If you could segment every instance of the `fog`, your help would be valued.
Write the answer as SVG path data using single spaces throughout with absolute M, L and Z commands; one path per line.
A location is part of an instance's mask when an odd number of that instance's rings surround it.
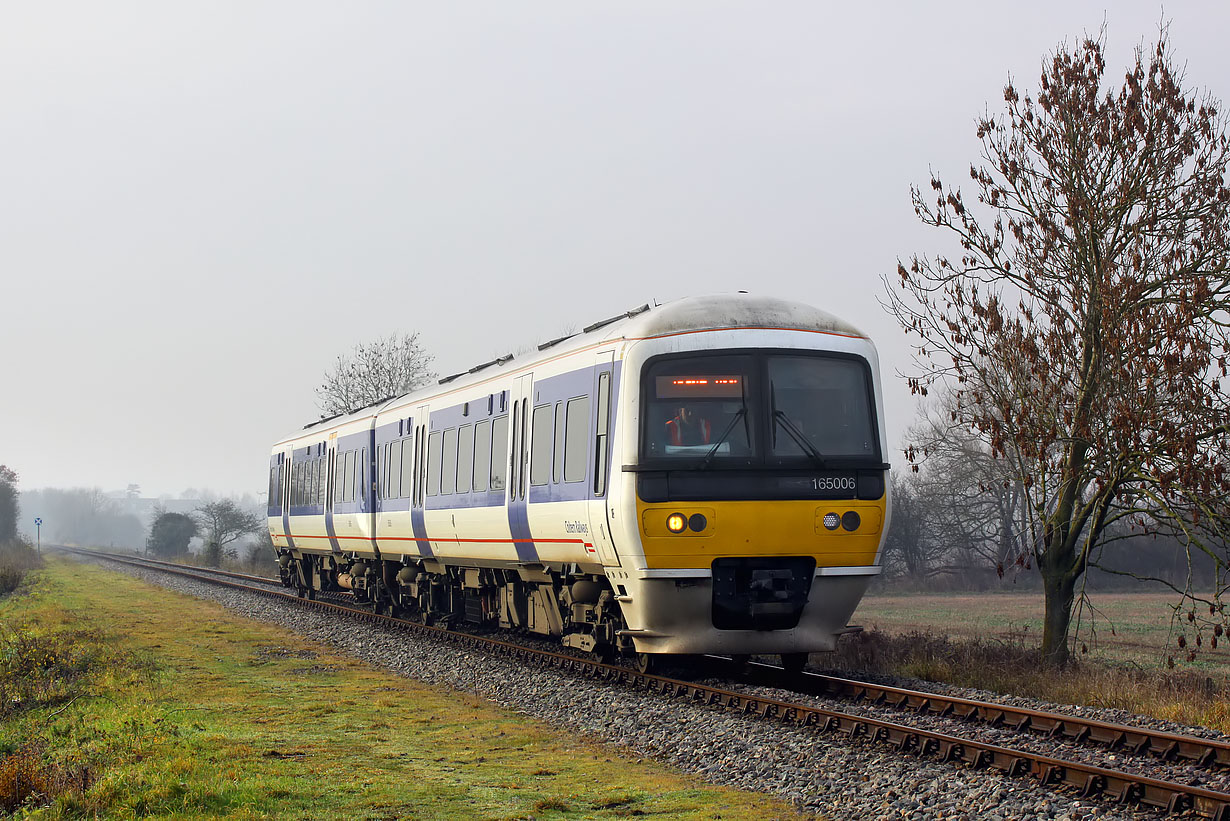
M 927 183 L 931 167 L 956 181 L 977 158 L 974 116 L 997 105 L 1008 73 L 1032 90 L 1044 54 L 1107 23 L 1110 77 L 1118 78 L 1136 43 L 1154 39 L 1163 10 L 1150 3 L 945 4 L 685 3 L 231 3 L 8 4 L 0 21 L 0 338 L 6 365 L 0 404 L 0 461 L 19 471 L 22 488 L 143 486 L 145 496 L 180 495 L 188 487 L 260 495 L 270 443 L 317 416 L 313 391 L 331 360 L 359 340 L 416 329 L 445 374 L 649 301 L 740 289 L 813 303 L 849 320 L 877 339 L 886 379 L 890 444 L 898 442 L 916 412 L 897 370 L 909 367 L 904 337 L 877 303 L 881 275 L 893 273 L 898 255 L 951 248 L 916 225 L 908 186 Z M 1168 2 L 1173 44 L 1193 83 L 1230 97 L 1230 60 L 1223 42 L 1230 6 Z

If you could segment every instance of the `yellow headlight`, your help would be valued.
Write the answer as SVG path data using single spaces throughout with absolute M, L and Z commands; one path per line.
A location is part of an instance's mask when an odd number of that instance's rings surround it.
M 681 513 L 673 513 L 668 516 L 666 524 L 669 531 L 673 533 L 681 533 L 687 528 L 687 518 Z

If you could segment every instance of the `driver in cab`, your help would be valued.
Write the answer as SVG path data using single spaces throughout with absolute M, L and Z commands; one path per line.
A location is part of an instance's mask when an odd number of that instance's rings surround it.
M 669 444 L 675 446 L 704 445 L 709 444 L 711 440 L 711 428 L 709 420 L 700 416 L 687 406 L 678 407 L 677 415 L 666 423 Z

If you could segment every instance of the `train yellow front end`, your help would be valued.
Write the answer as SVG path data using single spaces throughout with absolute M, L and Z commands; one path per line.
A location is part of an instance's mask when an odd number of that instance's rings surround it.
M 833 649 L 871 579 L 879 572 L 878 560 L 890 513 L 878 360 L 873 343 L 855 329 L 823 312 L 795 308 L 791 316 L 741 317 L 728 325 L 713 317 L 710 330 L 650 334 L 627 349 L 625 372 L 641 374 L 638 386 L 628 385 L 620 492 L 624 514 L 614 527 L 617 544 L 636 549 L 611 576 L 631 640 L 640 654 L 780 654 L 800 660 L 807 653 Z

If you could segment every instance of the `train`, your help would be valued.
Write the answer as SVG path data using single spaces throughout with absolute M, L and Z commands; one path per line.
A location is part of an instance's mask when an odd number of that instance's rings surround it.
M 882 392 L 876 347 L 866 334 L 827 311 L 795 302 L 739 292 L 644 305 L 541 344 L 529 355 L 500 357 L 398 397 L 307 425 L 272 446 L 269 464 L 268 524 L 283 584 L 303 597 L 342 592 L 380 611 L 431 625 L 503 628 L 537 634 L 604 661 L 627 658 L 647 672 L 676 657 L 777 655 L 788 669 L 801 669 L 811 653 L 832 651 L 879 565 L 891 512 Z

